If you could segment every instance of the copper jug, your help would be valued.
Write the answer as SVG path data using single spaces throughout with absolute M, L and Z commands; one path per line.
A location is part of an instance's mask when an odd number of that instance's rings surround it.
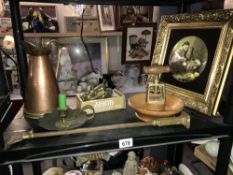
M 36 46 L 28 42 L 24 42 L 24 47 L 26 51 L 29 55 L 29 65 L 26 89 L 25 93 L 24 106 L 24 112 L 25 116 L 30 117 L 28 118 L 38 119 L 43 117 L 45 113 L 50 112 L 58 106 L 58 94 L 59 92 L 57 83 L 53 69 L 49 59 L 50 49 L 49 47 Z

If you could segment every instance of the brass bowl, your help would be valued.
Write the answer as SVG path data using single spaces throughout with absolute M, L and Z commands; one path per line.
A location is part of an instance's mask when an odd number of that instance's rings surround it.
M 146 94 L 144 93 L 139 93 L 141 94 L 136 94 L 132 96 L 128 99 L 128 104 L 140 117 L 137 118 L 141 119 L 144 117 L 146 117 L 148 119 L 158 117 L 169 117 L 173 116 L 178 113 L 179 113 L 183 110 L 184 106 L 184 102 L 180 99 L 177 97 L 170 95 L 166 95 L 166 97 L 165 106 L 163 110 L 156 110 L 156 104 L 155 106 L 155 110 L 146 110 L 148 109 L 147 105 L 149 104 L 147 102 L 146 104 Z M 151 104 L 150 105 L 149 103 L 150 107 L 151 109 Z

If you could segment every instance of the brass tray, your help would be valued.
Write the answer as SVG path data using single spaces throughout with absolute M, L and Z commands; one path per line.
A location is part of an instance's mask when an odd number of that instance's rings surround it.
M 151 118 L 151 120 L 156 117 L 170 117 L 175 115 L 179 113 L 183 110 L 184 106 L 184 102 L 180 99 L 177 97 L 170 95 L 166 95 L 165 105 L 164 110 L 148 110 L 147 107 L 148 103 L 146 103 L 146 94 L 144 93 L 140 93 L 132 96 L 128 99 L 128 105 L 138 114 L 138 118 L 142 120 L 142 119 L 147 120 Z M 151 107 L 151 104 L 150 105 Z

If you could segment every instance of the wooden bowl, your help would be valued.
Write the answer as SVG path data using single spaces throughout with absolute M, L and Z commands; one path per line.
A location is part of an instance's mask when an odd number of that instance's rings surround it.
M 144 93 L 139 93 L 141 94 L 136 94 L 132 96 L 128 99 L 128 105 L 132 108 L 133 108 L 140 118 L 144 118 L 142 117 L 144 116 L 149 119 L 149 118 L 160 117 L 168 117 L 173 116 L 178 113 L 179 113 L 183 110 L 184 106 L 184 102 L 180 99 L 177 97 L 170 95 L 166 95 L 166 98 L 164 110 L 158 111 L 160 110 L 146 110 L 148 109 L 147 107 L 148 103 L 146 103 L 146 94 Z M 150 103 L 150 107 L 151 109 L 151 105 Z

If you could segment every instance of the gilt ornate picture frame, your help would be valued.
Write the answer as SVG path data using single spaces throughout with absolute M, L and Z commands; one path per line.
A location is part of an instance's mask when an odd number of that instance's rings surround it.
M 168 93 L 180 97 L 184 102 L 187 107 L 194 109 L 210 116 L 214 116 L 217 114 L 218 106 L 232 58 L 233 54 L 232 41 L 233 43 L 233 10 L 220 10 L 216 11 L 211 11 L 192 14 L 182 14 L 162 17 L 159 29 L 152 61 L 152 64 L 156 64 L 169 65 L 171 69 L 171 73 L 161 75 L 161 81 L 166 82 L 166 89 Z

